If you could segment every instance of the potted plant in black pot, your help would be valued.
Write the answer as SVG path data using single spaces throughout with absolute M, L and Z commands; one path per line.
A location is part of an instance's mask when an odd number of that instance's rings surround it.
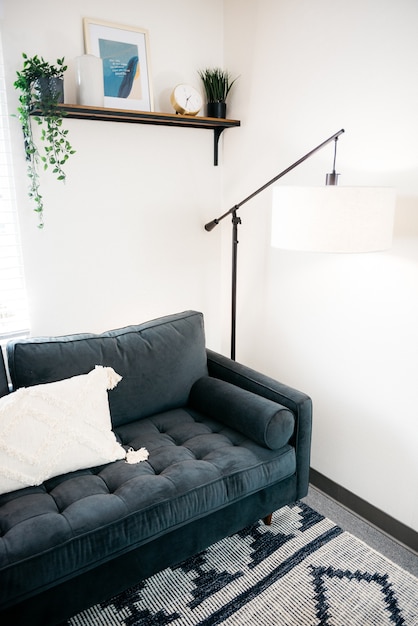
M 22 70 L 17 72 L 17 78 L 13 86 L 21 92 L 19 96 L 18 116 L 23 132 L 26 158 L 28 163 L 27 173 L 30 181 L 29 196 L 35 203 L 35 210 L 39 216 L 39 227 L 43 228 L 43 200 L 39 190 L 40 186 L 39 169 L 41 165 L 45 171 L 50 166 L 57 179 L 64 181 L 66 176 L 63 168 L 70 155 L 75 153 L 68 139 L 68 131 L 62 127 L 63 112 L 56 105 L 63 102 L 63 76 L 67 67 L 64 63 L 64 58 L 58 59 L 55 65 L 49 63 L 37 55 L 30 58 L 23 52 L 24 61 Z M 43 154 L 36 145 L 31 122 L 31 118 L 42 127 L 40 138 L 45 144 Z
M 226 98 L 231 88 L 237 79 L 231 80 L 230 74 L 226 71 L 219 68 L 208 68 L 198 72 L 204 86 L 207 100 L 207 116 L 210 117 L 226 118 Z

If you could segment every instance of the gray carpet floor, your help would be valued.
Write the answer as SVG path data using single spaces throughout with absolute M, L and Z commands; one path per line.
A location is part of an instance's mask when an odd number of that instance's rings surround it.
M 418 577 L 418 555 L 368 523 L 314 487 L 310 485 L 308 495 L 303 501 L 307 504 L 362 541 L 407 571 Z

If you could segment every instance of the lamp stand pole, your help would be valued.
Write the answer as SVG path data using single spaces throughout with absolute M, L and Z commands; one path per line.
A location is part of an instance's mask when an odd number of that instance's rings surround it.
M 237 282 L 237 271 L 238 239 L 238 225 L 241 224 L 241 218 L 237 216 L 237 212 L 235 208 L 232 213 L 232 271 L 232 287 L 231 310 L 231 359 L 235 361 L 236 331 L 236 304 Z
M 344 129 L 342 129 L 323 142 L 273 178 L 230 209 L 218 218 L 215 219 L 205 225 L 205 231 L 211 231 L 222 220 L 232 213 L 232 288 L 231 311 L 231 359 L 235 361 L 236 343 L 236 302 L 237 280 L 237 264 L 238 242 L 238 225 L 241 224 L 241 220 L 237 215 L 237 211 L 240 207 L 295 168 L 325 146 L 332 141 L 336 142 L 339 136 L 344 133 Z M 338 175 L 335 174 L 335 156 L 334 159 L 334 169 L 333 174 L 334 176 L 332 184 L 336 184 Z M 328 177 L 333 175 L 327 175 L 327 184 L 331 181 Z

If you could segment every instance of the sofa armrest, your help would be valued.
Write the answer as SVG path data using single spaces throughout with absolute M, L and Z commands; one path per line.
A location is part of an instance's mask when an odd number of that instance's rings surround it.
M 280 448 L 287 444 L 294 431 L 295 420 L 292 412 L 280 404 L 230 383 L 210 376 L 204 376 L 193 384 L 189 398 L 190 405 L 205 414 L 242 433 L 260 445 L 275 450 Z
M 295 446 L 297 469 L 297 498 L 303 498 L 307 493 L 309 482 L 310 455 L 312 424 L 312 401 L 308 395 L 275 380 L 267 376 L 211 350 L 207 349 L 208 370 L 209 376 L 225 381 L 280 404 L 289 409 L 295 417 L 295 427 L 293 436 L 290 443 Z
M 4 359 L 3 354 L 3 352 L 0 345 L 0 397 L 4 397 L 3 396 L 8 394 L 9 392 L 9 388 Z

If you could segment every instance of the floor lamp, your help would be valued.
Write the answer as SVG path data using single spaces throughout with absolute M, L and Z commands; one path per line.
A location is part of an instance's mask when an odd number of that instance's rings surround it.
M 273 195 L 272 246 L 284 249 L 327 252 L 361 252 L 382 250 L 390 247 L 392 238 L 395 198 L 394 190 L 389 188 L 363 188 L 337 187 L 338 175 L 335 169 L 337 140 L 345 129 L 341 129 L 223 214 L 205 225 L 205 231 L 212 231 L 227 215 L 232 215 L 232 244 L 231 359 L 235 360 L 236 346 L 236 312 L 238 227 L 242 219 L 236 214 L 239 208 L 334 140 L 334 161 L 332 173 L 326 175 L 326 186 L 322 188 L 309 188 L 275 187 Z

